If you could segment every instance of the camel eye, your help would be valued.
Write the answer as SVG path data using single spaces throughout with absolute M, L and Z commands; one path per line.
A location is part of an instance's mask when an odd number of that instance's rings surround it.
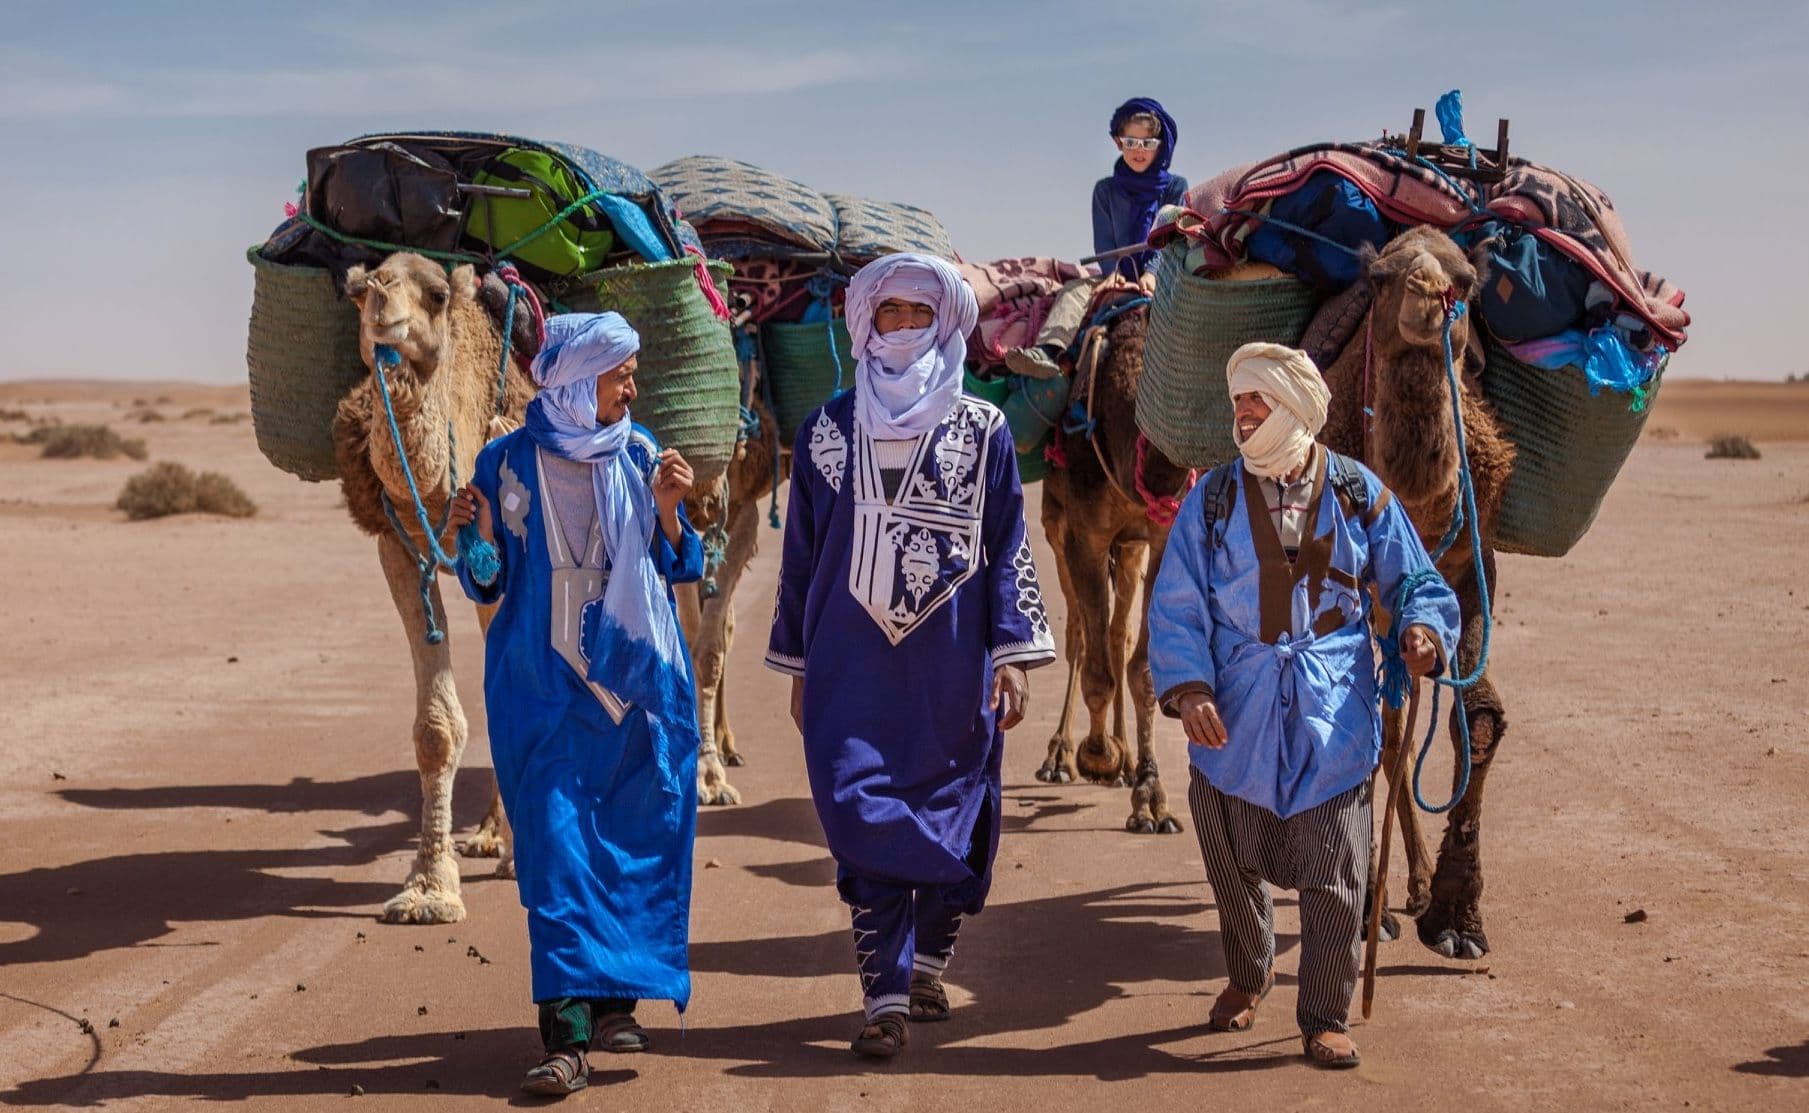
M 431 307 L 437 309 L 445 306 L 449 296 L 447 291 L 439 289 L 434 289 L 427 292 L 427 300 Z

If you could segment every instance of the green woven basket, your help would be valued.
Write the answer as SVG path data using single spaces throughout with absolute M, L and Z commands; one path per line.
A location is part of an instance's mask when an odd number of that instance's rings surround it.
M 1169 459 L 1185 467 L 1210 468 L 1234 457 L 1233 417 L 1224 373 L 1230 356 L 1241 345 L 1259 340 L 1297 346 L 1317 306 L 1310 287 L 1292 278 L 1252 281 L 1212 281 L 1191 274 L 1184 265 L 1186 242 L 1177 239 L 1157 256 L 1157 285 L 1152 301 L 1135 417 L 1141 430 Z
M 277 264 L 263 258 L 255 245 L 246 252 L 255 273 L 246 355 L 255 434 L 259 450 L 276 466 L 307 481 L 337 480 L 331 428 L 340 399 L 368 374 L 358 352 L 359 316 L 354 305 L 337 294 L 327 269 Z
M 1592 397 L 1584 372 L 1575 366 L 1550 371 L 1519 361 L 1492 339 L 1488 340 L 1484 391 L 1518 453 L 1500 513 L 1496 546 L 1501 551 L 1556 558 L 1569 552 L 1590 528 L 1609 489 L 1639 436 L 1663 376 L 1662 364 L 1648 387 L 1648 405 L 1634 413 L 1630 395 L 1605 388 Z
M 841 318 L 825 323 L 769 323 L 762 327 L 762 342 L 766 372 L 770 376 L 774 408 L 786 444 L 790 444 L 809 413 L 829 400 L 838 390 L 853 386 L 854 362 L 849 331 Z M 829 340 L 832 331 L 840 365 L 840 373 Z
M 639 393 L 632 407 L 633 419 L 653 432 L 663 447 L 677 448 L 692 466 L 696 487 L 707 487 L 723 473 L 734 453 L 741 425 L 739 368 L 729 324 L 717 316 L 698 281 L 696 259 L 609 268 L 580 277 L 560 295 L 564 306 L 576 312 L 619 311 L 641 336 L 637 382 Z M 727 263 L 713 262 L 708 265 L 719 292 L 727 296 L 726 278 L 733 270 Z

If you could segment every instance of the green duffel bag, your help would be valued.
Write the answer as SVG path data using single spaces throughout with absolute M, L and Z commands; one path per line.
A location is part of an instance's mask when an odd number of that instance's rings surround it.
M 475 192 L 467 199 L 466 235 L 517 262 L 556 278 L 584 274 L 600 269 L 615 244 L 615 233 L 603 209 L 594 203 L 580 207 L 549 226 L 566 208 L 589 192 L 559 158 L 546 152 L 515 147 L 498 156 L 472 177 L 473 185 L 530 190 L 533 196 L 524 199 Z

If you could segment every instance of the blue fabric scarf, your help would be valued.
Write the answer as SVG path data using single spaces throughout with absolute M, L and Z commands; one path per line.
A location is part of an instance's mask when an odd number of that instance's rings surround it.
M 537 444 L 561 458 L 592 464 L 598 520 L 612 567 L 603 598 L 603 614 L 585 647 L 590 663 L 588 677 L 646 712 L 652 721 L 663 788 L 677 799 L 676 770 L 686 747 L 695 748 L 695 701 L 690 660 L 649 548 L 660 522 L 651 490 L 626 450 L 633 428 L 629 414 L 603 427 L 597 424 L 597 377 L 618 367 L 638 351 L 639 337 L 618 313 L 562 315 L 547 319 L 545 341 L 530 370 L 541 390 L 528 405 L 524 427 Z
M 1112 115 L 1109 132 L 1115 139 L 1130 116 L 1145 113 L 1153 115 L 1160 121 L 1162 143 L 1150 168 L 1140 173 L 1132 170 L 1120 156 L 1113 170 L 1113 188 L 1143 207 L 1140 235 L 1146 237 L 1154 223 L 1162 198 L 1170 185 L 1171 175 L 1169 171 L 1178 137 L 1178 129 L 1173 119 L 1159 102 L 1151 98 L 1131 98 L 1116 109 Z

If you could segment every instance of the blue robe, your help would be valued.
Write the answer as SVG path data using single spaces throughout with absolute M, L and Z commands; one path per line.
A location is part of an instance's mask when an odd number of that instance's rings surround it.
M 803 728 L 806 763 L 818 814 L 841 873 L 899 885 L 960 887 L 963 908 L 979 911 L 997 844 L 1003 734 L 989 705 L 995 665 L 1033 667 L 1054 660 L 1054 648 L 1026 532 L 1014 448 L 1000 411 L 982 400 L 963 396 L 940 426 L 918 438 L 896 498 L 888 503 L 870 440 L 855 424 L 854 391 L 836 397 L 805 419 L 796 440 L 776 612 L 766 662 L 778 671 L 805 678 Z
M 1205 482 L 1198 483 L 1181 507 L 1155 582 L 1150 609 L 1150 667 L 1164 710 L 1174 714 L 1174 701 L 1190 690 L 1212 693 L 1230 741 L 1221 750 L 1189 745 L 1191 761 L 1213 787 L 1288 818 L 1364 783 L 1377 763 L 1381 741 L 1375 677 L 1376 658 L 1369 622 L 1372 586 L 1390 606 L 1403 579 L 1432 565 L 1406 512 L 1367 468 L 1361 469 L 1371 505 L 1361 518 L 1351 518 L 1326 481 L 1327 453 L 1319 450 L 1306 528 L 1297 561 L 1290 566 L 1256 478 L 1234 460 L 1236 501 L 1215 546 L 1204 535 Z M 1452 659 L 1459 628 L 1458 600 L 1443 580 L 1434 579 L 1415 592 L 1398 626 L 1426 625 L 1434 632 L 1447 662 Z
M 690 995 L 687 946 L 695 819 L 696 719 L 651 729 L 647 714 L 586 677 L 588 633 L 595 621 L 609 569 L 584 568 L 560 530 L 541 480 L 538 445 L 523 429 L 488 444 L 478 457 L 473 480 L 490 501 L 503 570 L 489 587 L 476 584 L 462 562 L 459 581 L 473 601 L 500 604 L 485 640 L 485 698 L 493 763 L 513 833 L 519 896 L 528 913 L 534 998 L 672 999 L 682 1011 Z M 649 550 L 667 584 L 701 579 L 702 545 L 680 509 L 684 534 L 676 551 L 656 527 Z M 652 477 L 659 449 L 649 433 L 637 427 L 626 450 L 643 476 Z M 593 556 L 602 550 L 601 528 L 593 526 L 588 544 Z M 669 585 L 663 599 L 647 599 L 647 605 L 675 607 Z

